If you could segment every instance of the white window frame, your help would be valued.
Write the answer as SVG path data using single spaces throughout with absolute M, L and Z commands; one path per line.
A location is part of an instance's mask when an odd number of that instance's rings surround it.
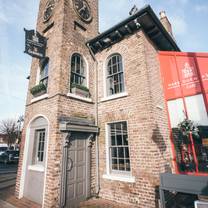
M 85 71 L 85 76 L 86 82 L 85 80 L 85 85 L 82 86 L 84 86 L 88 88 L 89 88 L 89 67 L 88 62 L 84 55 L 81 53 L 76 51 L 74 52 L 73 52 L 70 58 L 69 69 L 69 76 L 70 74 L 69 79 L 69 83 L 68 81 L 69 85 L 69 92 L 71 88 L 71 76 L 72 72 L 71 68 L 72 58 L 75 54 L 77 54 L 81 56 L 85 64 L 86 69 L 85 67 L 86 73 Z
M 104 86 L 104 98 L 100 101 L 104 101 L 117 98 L 126 96 L 127 94 L 126 92 L 125 77 L 124 60 L 122 55 L 120 53 L 116 52 L 108 56 L 108 57 L 105 62 L 103 71 L 104 71 L 103 75 L 104 81 L 103 80 Z M 123 77 L 123 91 L 121 92 L 110 95 L 108 93 L 108 81 L 107 77 L 108 71 L 107 73 L 108 67 L 108 63 L 110 59 L 114 56 L 117 55 L 121 56 L 121 60 Z
M 35 150 L 33 157 L 34 157 L 33 160 L 33 165 L 41 165 L 43 166 L 45 162 L 46 146 L 47 132 L 45 128 L 41 128 L 43 129 L 35 129 L 34 136 L 35 137 L 34 140 L 34 146 L 35 144 L 34 152 Z M 38 161 L 38 149 L 40 141 L 39 132 L 43 132 L 44 130 L 45 135 L 44 142 L 43 155 L 43 159 L 42 161 Z
M 109 122 L 105 124 L 105 137 L 106 142 L 105 146 L 106 150 L 106 174 L 103 175 L 103 178 L 112 180 L 116 180 L 126 182 L 133 183 L 135 182 L 135 178 L 132 174 L 131 170 L 132 170 L 131 160 L 130 151 L 130 147 L 129 149 L 129 153 L 130 167 L 130 171 L 117 171 L 115 170 L 111 171 L 111 160 L 109 148 L 111 140 L 110 139 L 110 124 L 112 124 L 122 122 L 126 122 L 127 126 L 128 141 L 129 139 L 129 134 L 128 125 L 128 121 L 124 120 L 119 120 L 117 121 Z M 128 146 L 129 148 L 129 144 L 128 142 Z

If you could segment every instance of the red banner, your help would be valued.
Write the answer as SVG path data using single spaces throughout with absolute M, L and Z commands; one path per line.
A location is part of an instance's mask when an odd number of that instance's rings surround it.
M 205 92 L 208 93 L 208 54 L 187 53 L 171 52 L 160 52 L 159 58 L 160 58 L 161 73 L 163 81 L 166 100 L 169 100 L 187 96 L 190 96 Z
M 174 99 L 177 97 L 181 97 L 182 95 L 181 89 L 180 86 L 180 82 L 177 70 L 175 58 L 174 56 L 168 56 L 164 55 L 163 57 L 161 54 L 160 58 L 160 62 L 162 78 L 163 81 L 165 94 L 166 100 L 173 99 Z
M 196 57 L 196 59 L 198 64 L 199 70 L 200 68 L 199 72 L 202 83 L 202 85 L 204 92 L 208 93 L 208 57 Z

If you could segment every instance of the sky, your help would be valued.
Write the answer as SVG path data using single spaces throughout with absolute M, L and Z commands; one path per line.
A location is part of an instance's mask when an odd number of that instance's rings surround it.
M 23 28 L 31 29 L 35 29 L 37 15 L 38 13 L 39 0 L 0 0 L 0 119 L 17 118 L 24 113 L 25 107 L 26 94 L 28 86 L 28 80 L 25 78 L 29 75 L 31 62 L 31 57 L 23 53 L 24 49 L 24 32 Z M 173 28 L 174 35 L 178 44 L 182 51 L 208 52 L 208 22 L 208 0 L 99 0 L 100 33 L 128 17 L 130 9 L 135 5 L 140 8 L 149 3 L 157 15 L 158 15 L 160 11 L 165 10 Z

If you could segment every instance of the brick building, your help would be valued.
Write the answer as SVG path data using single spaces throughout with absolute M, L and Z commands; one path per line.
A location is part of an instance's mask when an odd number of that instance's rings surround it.
M 41 0 L 37 24 L 37 31 L 48 38 L 46 58 L 40 60 L 34 58 L 32 62 L 26 106 L 24 126 L 18 174 L 16 186 L 16 195 L 20 198 L 25 197 L 40 204 L 44 207 L 76 207 L 78 203 L 90 197 L 97 196 L 135 206 L 149 208 L 158 207 L 158 198 L 159 174 L 173 171 L 172 164 L 167 115 L 159 65 L 158 51 L 180 51 L 172 36 L 171 26 L 164 12 L 160 13 L 162 24 L 151 8 L 147 6 L 136 12 L 123 21 L 103 33 L 98 34 L 98 0 L 48 0 Z M 34 91 L 34 86 L 38 87 Z

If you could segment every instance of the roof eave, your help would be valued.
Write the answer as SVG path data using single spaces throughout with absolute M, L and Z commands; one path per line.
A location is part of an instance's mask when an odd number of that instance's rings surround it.
M 88 43 L 85 43 L 92 47 L 94 52 L 97 53 L 98 51 L 98 50 L 93 48 L 93 45 L 102 40 L 105 38 L 108 38 L 113 32 L 117 31 L 126 25 L 127 25 L 137 18 L 142 18 L 142 15 L 144 15 L 148 14 L 151 18 L 151 19 L 154 23 L 157 29 L 158 27 L 159 31 L 168 42 L 167 42 L 170 46 L 171 44 L 171 50 L 174 51 L 180 51 L 180 49 L 177 45 L 173 38 L 171 36 L 166 30 L 158 18 L 155 14 L 150 5 L 147 5 L 145 6 L 135 14 L 131 16 L 102 33 L 96 37 L 86 42 Z M 153 40 L 154 43 L 159 50 L 160 50 L 161 46 L 157 45 L 156 41 Z M 102 50 L 106 48 L 107 47 L 103 47 Z M 116 41 L 112 44 L 112 45 L 116 43 Z M 125 36 L 124 34 L 123 38 Z M 137 28 L 140 29 L 142 28 Z

